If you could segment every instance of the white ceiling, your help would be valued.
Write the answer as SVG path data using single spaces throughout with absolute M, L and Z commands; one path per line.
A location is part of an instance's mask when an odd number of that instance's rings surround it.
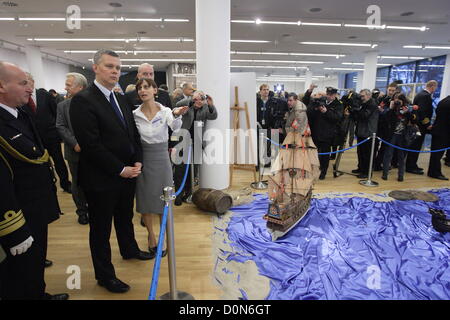
M 450 53 L 450 50 L 403 49 L 403 45 L 429 44 L 450 46 L 449 22 L 450 18 L 450 0 L 431 0 L 419 2 L 406 1 L 342 0 L 338 1 L 328 0 L 303 1 L 293 0 L 231 0 L 231 19 L 286 21 L 325 22 L 365 24 L 368 16 L 366 10 L 369 5 L 376 4 L 381 8 L 381 23 L 391 25 L 414 26 L 426 26 L 431 29 L 426 32 L 405 30 L 370 30 L 357 28 L 253 24 L 231 24 L 231 39 L 266 40 L 271 42 L 266 44 L 232 43 L 231 49 L 239 51 L 284 52 L 347 54 L 344 58 L 326 57 L 307 57 L 256 55 L 232 55 L 231 59 L 270 60 L 295 60 L 324 61 L 321 65 L 300 65 L 310 67 L 315 75 L 331 74 L 336 72 L 322 69 L 326 67 L 352 67 L 340 64 L 344 62 L 363 62 L 365 54 L 371 48 L 302 45 L 298 43 L 304 41 L 377 43 L 379 55 L 412 56 L 431 57 Z M 61 0 L 57 1 L 45 0 L 13 0 L 18 6 L 10 7 L 0 0 L 0 17 L 64 17 L 67 6 L 75 4 L 81 7 L 82 17 L 110 18 L 123 16 L 129 18 L 187 18 L 191 22 L 81 22 L 81 29 L 69 35 L 65 22 L 17 21 L 0 21 L 0 39 L 22 45 L 33 44 L 40 46 L 43 51 L 87 65 L 92 54 L 65 54 L 63 50 L 95 50 L 108 47 L 117 50 L 195 50 L 195 42 L 141 42 L 137 43 L 111 42 L 31 42 L 26 39 L 31 37 L 114 38 L 133 38 L 140 32 L 147 32 L 140 37 L 159 38 L 195 38 L 195 0 L 105 0 L 87 1 Z M 164 59 L 179 58 L 194 59 L 196 54 L 139 54 L 132 58 L 145 58 Z M 275 74 L 293 75 L 299 72 L 291 69 L 255 69 L 259 75 L 269 73 Z M 171 62 L 154 62 L 156 69 L 163 70 Z M 407 60 L 384 60 L 379 63 L 399 63 Z M 110 2 L 120 2 L 123 6 L 119 8 L 109 6 Z M 291 64 L 281 63 L 258 63 L 260 64 L 284 66 Z M 232 65 L 253 65 L 247 62 L 232 62 Z M 310 8 L 322 8 L 320 12 L 314 13 L 310 12 Z M 405 17 L 400 14 L 410 11 L 415 14 Z M 122 55 L 122 58 L 131 58 L 133 55 Z M 131 64 L 140 64 L 138 60 Z M 248 72 L 252 69 L 241 69 Z

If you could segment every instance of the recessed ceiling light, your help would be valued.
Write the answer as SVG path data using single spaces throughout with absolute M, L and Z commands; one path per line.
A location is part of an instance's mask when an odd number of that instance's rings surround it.
M 137 34 L 145 34 L 148 32 L 144 31 L 138 31 Z
M 416 13 L 411 11 L 409 12 L 405 12 L 400 14 L 400 16 L 407 17 L 405 16 L 410 16 Z
M 2 2 L 2 5 L 8 7 L 17 7 L 18 5 L 17 3 L 9 1 L 6 1 Z
M 311 8 L 309 11 L 313 13 L 321 12 L 323 10 L 320 8 Z
M 67 30 L 65 31 L 64 32 L 64 33 L 69 34 L 74 34 L 74 32 L 72 31 Z
M 122 7 L 122 4 L 121 3 L 113 2 L 108 4 L 111 5 L 109 6 L 116 8 Z

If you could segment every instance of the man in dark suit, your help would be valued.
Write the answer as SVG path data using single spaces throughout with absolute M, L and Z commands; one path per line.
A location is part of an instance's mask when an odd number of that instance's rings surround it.
M 120 251 L 123 259 L 134 259 L 147 260 L 153 257 L 150 253 L 140 251 L 135 239 L 132 221 L 136 178 L 141 173 L 142 161 L 142 151 L 139 134 L 135 124 L 131 109 L 123 95 L 112 92 L 119 79 L 121 66 L 120 57 L 112 50 L 100 50 L 94 55 L 93 70 L 96 75 L 94 83 L 73 97 L 71 102 L 69 114 L 76 139 L 81 148 L 79 164 L 79 182 L 85 193 L 89 209 L 90 245 L 96 278 L 99 284 L 112 292 L 122 293 L 128 291 L 130 287 L 116 277 L 114 267 L 111 262 L 111 249 L 109 241 L 113 218 Z
M 68 171 L 61 150 L 61 139 L 56 129 L 56 118 L 57 106 L 54 98 L 43 88 L 35 90 L 34 85 L 34 80 L 31 74 L 27 73 L 28 77 L 33 89 L 33 95 L 25 107 L 29 114 L 33 117 L 41 139 L 45 147 L 48 151 L 54 163 L 55 168 L 59 178 L 61 188 L 66 192 L 71 193 L 71 183 L 69 179 Z
M 86 198 L 83 189 L 78 184 L 78 172 L 79 154 L 81 150 L 79 145 L 74 135 L 69 113 L 71 98 L 76 94 L 87 87 L 87 80 L 82 74 L 76 73 L 67 73 L 66 78 L 65 86 L 67 93 L 67 99 L 58 104 L 57 109 L 56 127 L 60 135 L 64 142 L 64 154 L 69 166 L 73 181 L 72 188 L 72 197 L 77 209 L 76 212 L 78 216 L 78 223 L 84 225 L 88 224 L 88 210 Z
M 432 127 L 432 137 L 431 150 L 438 150 L 450 147 L 450 96 L 447 96 L 446 98 L 440 101 L 437 107 L 436 112 L 436 118 L 434 123 Z M 435 152 L 431 153 L 428 171 L 428 176 L 434 178 L 442 180 L 450 180 L 442 174 L 441 167 L 441 159 L 444 155 L 444 151 L 439 152 Z
M 144 63 L 139 66 L 137 76 L 137 80 L 144 78 L 148 78 L 154 80 L 154 70 L 153 66 L 147 63 Z M 157 95 L 154 100 L 158 102 L 164 106 L 172 109 L 172 105 L 170 97 L 168 92 L 162 89 L 158 89 Z M 125 94 L 129 102 L 133 107 L 133 110 L 137 108 L 141 103 L 142 105 L 142 100 L 139 98 L 136 89 Z
M 431 119 L 433 114 L 433 110 L 432 97 L 434 93 L 437 89 L 438 85 L 437 81 L 431 80 L 426 83 L 425 89 L 420 92 L 416 95 L 414 99 L 413 104 L 418 106 L 417 115 L 418 126 L 421 134 L 421 136 L 418 136 L 410 147 L 410 149 L 415 150 L 421 150 L 426 134 L 430 133 L 431 123 Z M 424 173 L 423 168 L 419 168 L 417 164 L 419 153 L 415 152 L 409 152 L 407 156 L 406 165 L 406 172 L 422 175 Z
M 2 286 L 0 292 L 1 299 L 49 299 L 64 300 L 68 299 L 68 294 L 50 295 L 45 293 L 44 271 L 47 248 L 47 238 L 48 224 L 59 218 L 60 210 L 56 195 L 56 188 L 54 184 L 48 152 L 44 147 L 31 117 L 19 107 L 27 103 L 32 93 L 32 88 L 25 73 L 15 65 L 0 61 L 0 160 L 6 164 L 8 171 L 1 170 L 0 225 L 0 243 L 7 253 L 7 257 L 0 273 Z

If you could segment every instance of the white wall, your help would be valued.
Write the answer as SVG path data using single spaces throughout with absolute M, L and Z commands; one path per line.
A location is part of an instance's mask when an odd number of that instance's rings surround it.
M 257 81 L 256 86 L 256 92 L 258 92 L 261 84 L 269 84 L 270 90 L 274 91 L 274 86 L 278 84 L 284 84 L 285 91 L 300 94 L 304 93 L 306 90 L 304 81 L 300 82 L 281 82 L 271 81 L 265 82 L 261 81 Z M 317 80 L 313 80 L 313 84 L 314 83 L 318 85 L 317 91 L 325 91 L 327 86 L 331 86 L 339 89 L 339 80 L 337 76 L 333 76 L 326 79 Z
M 271 91 L 272 90 L 273 92 L 275 86 L 278 84 L 284 84 L 284 91 L 291 92 L 299 93 L 303 93 L 305 90 L 304 86 L 305 82 L 295 82 L 265 81 L 257 81 L 256 84 L 256 92 L 260 91 L 259 90 L 260 85 L 264 84 L 268 84 Z
M 45 89 L 49 90 L 53 88 L 58 92 L 65 93 L 65 89 L 64 91 L 66 77 L 64 76 L 69 72 L 69 65 L 62 63 L 46 59 L 42 59 L 44 65 L 43 66 L 45 73 Z M 15 64 L 24 70 L 28 72 L 29 68 L 27 62 L 25 53 L 14 50 L 4 48 L 0 48 L 0 61 L 4 61 L 9 62 Z
M 243 131 L 239 132 L 238 137 L 238 142 L 239 148 L 237 156 L 237 163 L 242 164 L 257 164 L 257 134 L 256 130 L 257 126 L 256 103 L 256 94 L 253 90 L 256 80 L 256 74 L 251 72 L 245 73 L 230 73 L 230 103 L 233 107 L 235 103 L 235 87 L 238 86 L 238 93 L 239 107 L 244 107 L 246 102 L 249 114 L 250 128 L 247 128 L 247 123 L 245 111 L 239 111 L 239 120 L 241 129 L 245 130 L 248 136 L 247 140 Z M 234 163 L 234 140 L 232 136 L 230 152 L 231 163 Z M 231 111 L 230 118 L 230 128 L 233 128 L 234 111 Z M 252 152 L 250 152 L 250 143 L 252 146 Z M 251 128 L 251 132 L 246 130 Z

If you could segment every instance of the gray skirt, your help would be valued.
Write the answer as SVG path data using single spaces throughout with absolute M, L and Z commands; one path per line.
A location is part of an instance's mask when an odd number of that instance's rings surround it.
M 148 213 L 161 214 L 163 213 L 164 203 L 160 198 L 163 193 L 163 188 L 174 185 L 173 180 L 173 173 L 168 151 L 168 143 L 148 144 L 142 141 L 143 155 L 143 166 L 142 173 L 137 177 L 136 194 L 136 208 L 137 212 L 144 214 Z

